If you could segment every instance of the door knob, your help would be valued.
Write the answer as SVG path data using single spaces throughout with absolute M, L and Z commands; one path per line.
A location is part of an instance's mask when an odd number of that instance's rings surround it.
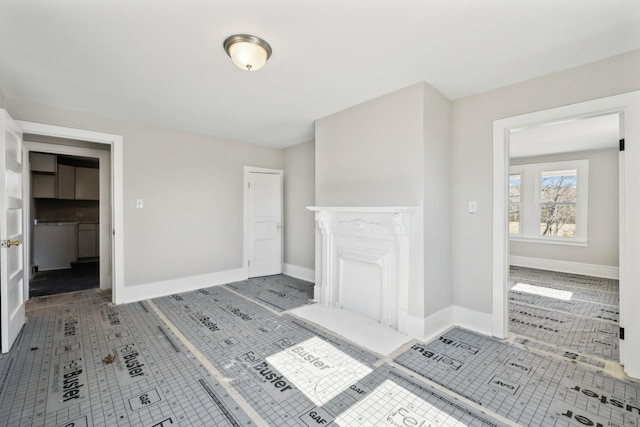
M 19 246 L 20 243 L 19 240 L 3 240 L 2 242 L 2 246 L 3 248 L 7 248 L 13 246 Z

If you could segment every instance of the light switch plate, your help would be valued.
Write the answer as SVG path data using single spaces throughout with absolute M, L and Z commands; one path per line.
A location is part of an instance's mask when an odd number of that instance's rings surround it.
M 143 199 L 137 199 L 136 202 L 136 208 L 140 209 L 144 207 L 144 203 Z
M 477 212 L 477 201 L 469 201 L 468 204 L 468 213 L 471 214 L 476 214 Z

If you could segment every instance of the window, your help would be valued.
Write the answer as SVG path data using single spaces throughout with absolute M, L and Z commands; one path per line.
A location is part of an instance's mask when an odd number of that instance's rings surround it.
M 510 167 L 509 186 L 509 231 L 511 240 L 584 245 L 587 240 L 588 173 L 588 159 L 568 161 L 516 165 Z
M 549 171 L 541 172 L 540 177 L 540 202 L 539 200 L 541 225 L 540 232 L 541 236 L 550 236 L 575 237 L 576 235 L 577 170 L 572 169 L 561 171 Z
M 511 174 L 509 178 L 509 235 L 519 235 L 521 231 L 520 221 L 521 215 L 521 174 Z

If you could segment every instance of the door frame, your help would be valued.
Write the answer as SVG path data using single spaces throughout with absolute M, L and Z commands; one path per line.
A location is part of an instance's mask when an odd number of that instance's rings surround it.
M 243 231 L 244 235 L 243 252 L 243 269 L 245 278 L 249 278 L 249 260 L 251 236 L 250 217 L 250 197 L 249 188 L 250 174 L 255 173 L 276 174 L 280 176 L 281 196 L 280 202 L 281 204 L 282 229 L 281 248 L 281 266 L 283 262 L 284 252 L 284 220 L 283 216 L 284 212 L 283 194 L 283 170 L 249 166 L 244 166 L 244 224 Z
M 24 134 L 29 134 L 76 140 L 110 145 L 110 183 L 111 217 L 107 228 L 100 227 L 100 239 L 111 237 L 111 268 L 112 290 L 112 302 L 118 304 L 123 302 L 124 292 L 124 249 L 123 188 L 123 137 L 119 135 L 25 121 L 17 121 L 22 128 Z M 26 282 L 26 293 L 28 293 L 28 280 Z M 101 183 L 103 178 L 101 173 Z
M 532 127 L 545 123 L 609 114 L 619 113 L 621 118 L 620 137 L 625 139 L 625 152 L 620 157 L 620 261 L 619 265 L 620 279 L 620 327 L 628 326 L 625 332 L 625 339 L 620 341 L 620 362 L 625 365 L 625 371 L 630 377 L 640 378 L 640 329 L 630 328 L 630 326 L 640 324 L 640 311 L 633 307 L 633 302 L 640 303 L 640 287 L 633 287 L 628 284 L 640 282 L 640 263 L 635 262 L 640 256 L 640 206 L 640 90 L 628 93 L 512 117 L 494 121 L 493 126 L 493 294 L 492 334 L 499 338 L 508 338 L 508 234 L 508 198 L 509 152 L 509 134 L 511 130 Z

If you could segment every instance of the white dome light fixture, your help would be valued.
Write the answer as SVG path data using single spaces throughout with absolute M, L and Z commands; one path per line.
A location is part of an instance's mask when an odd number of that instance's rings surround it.
M 223 47 L 236 66 L 241 69 L 247 71 L 256 71 L 262 68 L 271 55 L 272 50 L 269 44 L 261 38 L 255 36 L 244 34 L 237 34 L 229 37 L 224 40 Z

